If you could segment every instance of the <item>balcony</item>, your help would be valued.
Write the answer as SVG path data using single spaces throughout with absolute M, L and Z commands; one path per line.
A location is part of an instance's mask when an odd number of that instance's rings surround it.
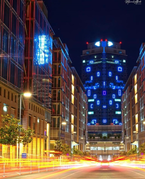
M 99 138 L 95 137 L 97 138 L 88 138 L 88 140 L 89 142 L 94 141 L 111 141 L 114 142 L 112 141 L 116 142 L 120 142 L 121 140 L 121 138 Z

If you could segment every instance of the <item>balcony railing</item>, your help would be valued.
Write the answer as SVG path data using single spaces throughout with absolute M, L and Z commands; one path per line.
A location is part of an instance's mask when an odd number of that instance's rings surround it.
M 121 138 L 88 138 L 88 141 L 121 141 Z

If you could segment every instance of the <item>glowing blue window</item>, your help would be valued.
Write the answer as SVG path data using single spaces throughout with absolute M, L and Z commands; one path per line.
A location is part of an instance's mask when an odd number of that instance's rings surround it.
M 97 123 L 97 119 L 92 119 L 91 122 L 92 124 L 96 124 Z
M 108 74 L 110 78 L 112 76 L 112 72 L 110 72 Z
M 100 72 L 97 72 L 97 77 L 100 77 Z
M 105 80 L 103 83 L 103 86 L 107 85 L 106 84 Z
M 90 104 L 90 108 L 93 109 L 93 104 Z
M 122 125 L 122 123 L 119 123 L 119 125 Z
M 117 119 L 113 119 L 113 123 L 116 124 L 118 124 L 119 123 Z
M 90 60 L 89 63 L 92 64 L 95 62 L 92 60 Z
M 103 122 L 105 125 L 107 123 L 107 119 L 103 119 L 102 123 Z
M 96 90 L 98 88 L 95 86 L 93 86 L 93 89 Z
M 90 77 L 91 81 L 93 80 L 93 76 Z
M 118 64 L 119 62 L 119 60 L 115 60 L 115 63 Z
M 91 72 L 91 67 L 86 67 L 86 72 Z
M 91 96 L 91 90 L 88 90 L 87 92 L 88 96 Z
M 121 96 L 121 90 L 119 88 L 118 92 L 118 96 Z
M 87 126 L 90 126 L 90 123 L 87 123 Z
M 119 107 L 119 104 L 117 102 L 116 104 L 116 109 L 120 108 Z
M 103 105 L 104 110 L 106 107 L 106 105 Z
M 105 96 L 106 95 L 106 91 L 103 91 L 103 95 Z
M 116 80 L 118 80 L 118 76 L 116 76 Z
M 109 100 L 109 105 L 112 105 L 112 100 Z
M 97 105 L 100 105 L 100 100 L 97 100 Z
M 85 63 L 87 61 L 83 60 L 82 63 Z
M 112 89 L 115 89 L 115 86 L 112 86 Z
M 97 94 L 94 94 L 93 97 L 95 99 L 97 99 Z
M 122 67 L 118 67 L 118 72 L 122 72 Z
M 116 95 L 114 94 L 112 94 L 112 98 L 115 99 Z

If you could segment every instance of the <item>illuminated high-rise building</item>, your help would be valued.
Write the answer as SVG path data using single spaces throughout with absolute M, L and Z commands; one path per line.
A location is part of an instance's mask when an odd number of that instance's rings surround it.
M 90 142 L 99 141 L 121 141 L 121 125 L 122 127 L 121 118 L 121 98 L 125 83 L 127 78 L 126 59 L 127 55 L 125 50 L 121 49 L 121 42 L 117 43 L 106 40 L 102 40 L 92 43 L 87 43 L 87 50 L 83 50 L 82 59 L 82 78 L 86 91 L 88 98 L 88 139 Z M 108 149 L 104 146 L 102 150 L 106 151 Z M 98 151 L 98 148 L 94 149 Z M 118 149 L 120 148 L 115 148 Z

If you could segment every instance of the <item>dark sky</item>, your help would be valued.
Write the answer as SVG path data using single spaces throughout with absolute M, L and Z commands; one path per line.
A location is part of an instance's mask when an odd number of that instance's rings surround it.
M 72 61 L 78 72 L 80 75 L 81 57 L 82 50 L 86 49 L 86 42 L 94 42 L 101 39 L 101 38 L 110 40 L 116 42 L 122 41 L 122 48 L 125 49 L 128 56 L 128 60 L 127 64 L 128 70 L 128 76 L 136 62 L 139 53 L 139 49 L 142 42 L 145 42 L 145 2 L 142 1 L 141 5 L 130 4 L 126 5 L 125 0 L 44 0 L 45 3 L 48 9 L 49 21 L 56 35 L 60 37 L 63 42 L 67 44 Z

